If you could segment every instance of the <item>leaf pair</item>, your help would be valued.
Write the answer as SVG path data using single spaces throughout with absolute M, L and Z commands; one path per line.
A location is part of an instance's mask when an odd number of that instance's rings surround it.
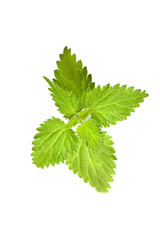
M 76 54 L 71 55 L 71 50 L 66 47 L 65 46 L 63 54 L 60 54 L 60 61 L 57 61 L 58 69 L 54 71 L 55 77 L 52 81 L 45 77 L 43 78 L 48 82 L 51 95 L 58 109 L 68 121 L 67 125 L 59 119 L 53 117 L 42 124 L 40 126 L 37 133 L 34 138 L 33 145 L 33 163 L 38 167 L 44 168 L 44 166 L 54 165 L 61 162 L 69 165 L 69 169 L 72 169 L 74 173 L 78 173 L 79 177 L 83 178 L 84 182 L 89 182 L 91 186 L 96 188 L 97 191 L 102 192 L 107 192 L 110 187 L 109 182 L 113 181 L 114 170 L 116 166 L 115 163 L 116 158 L 114 148 L 112 147 L 113 143 L 110 136 L 105 132 L 101 130 L 102 126 L 107 127 L 119 121 L 126 119 L 134 110 L 148 95 L 145 91 L 135 90 L 133 87 L 127 88 L 126 85 L 122 86 L 118 84 L 112 87 L 108 84 L 102 88 L 99 85 L 96 89 L 91 76 L 91 75 L 87 73 L 87 68 L 82 66 L 82 61 L 76 61 Z M 76 132 L 74 132 L 71 128 L 77 125 Z

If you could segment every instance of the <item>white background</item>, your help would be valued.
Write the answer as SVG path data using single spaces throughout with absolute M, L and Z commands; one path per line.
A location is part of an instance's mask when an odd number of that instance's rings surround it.
M 160 96 L 160 1 L 151 0 L 93 1 L 61 1 L 33 1 L 13 1 L 1 0 L 0 5 L 0 101 L 0 142 L 0 240 L 36 240 L 89 239 L 114 240 L 121 239 L 125 240 L 160 239 L 160 191 L 160 126 L 159 108 Z M 57 111 L 49 94 L 47 83 L 43 80 L 42 75 L 52 78 L 58 56 L 66 45 L 71 48 L 87 67 L 97 85 L 103 86 L 109 82 L 113 85 L 118 83 L 146 90 L 150 95 L 127 121 L 123 121 L 109 128 L 108 132 L 113 138 L 117 159 L 117 167 L 115 180 L 109 193 L 105 194 L 98 193 L 81 179 L 68 170 L 68 166 L 62 164 L 42 170 L 33 165 L 31 157 L 32 140 L 40 123 L 52 116 L 62 117 Z

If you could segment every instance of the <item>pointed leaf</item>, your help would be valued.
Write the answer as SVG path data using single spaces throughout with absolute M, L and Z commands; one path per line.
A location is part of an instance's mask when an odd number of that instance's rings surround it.
M 120 121 L 128 118 L 126 117 L 132 114 L 130 113 L 135 111 L 134 108 L 139 107 L 139 103 L 143 102 L 145 97 L 149 96 L 148 95 L 145 91 L 141 91 L 140 89 L 136 90 L 135 91 L 133 87 L 127 88 L 126 89 L 126 85 L 120 87 L 119 84 L 118 84 L 114 86 L 113 87 L 108 84 L 101 89 L 101 87 L 99 86 L 88 93 L 86 97 L 86 107 L 90 109 L 91 111 L 92 118 L 97 120 L 99 124 L 109 128 L 110 124 L 116 124 L 117 121 Z
M 52 95 L 54 102 L 55 100 L 55 104 L 58 108 L 59 112 L 60 112 L 65 115 L 64 116 L 65 118 L 69 118 L 69 119 L 74 116 L 74 115 L 80 111 L 81 111 L 81 106 L 78 100 L 75 95 L 71 92 L 70 92 L 66 89 L 64 89 L 57 84 L 57 83 L 54 84 L 48 79 L 46 77 L 45 80 L 47 79 L 48 84 L 52 87 L 48 89 L 51 91 L 51 97 Z M 49 80 L 51 82 L 49 83 L 48 80 Z
M 50 165 L 48 164 L 55 165 L 55 163 L 64 162 L 64 160 L 74 153 L 77 147 L 78 141 L 72 129 L 68 129 L 65 124 L 64 122 L 57 118 L 52 117 L 52 119 L 49 119 L 42 124 L 40 126 L 37 130 L 40 131 L 35 135 L 33 143 L 33 154 L 32 152 L 33 159 L 33 163 L 38 167 L 44 168 L 44 166 L 48 167 Z
M 95 187 L 98 192 L 108 192 L 108 188 L 110 188 L 109 182 L 113 182 L 113 177 L 111 176 L 115 174 L 114 168 L 115 170 L 116 166 L 115 162 L 116 158 L 114 154 L 114 149 L 112 146 L 113 142 L 110 139 L 112 138 L 108 135 L 104 135 L 104 142 L 102 146 L 98 151 L 94 151 L 88 148 L 86 145 L 84 140 L 81 140 L 79 144 L 78 150 L 74 155 L 69 157 L 65 163 L 69 165 L 69 169 L 73 170 L 74 173 L 78 173 L 79 177 L 83 178 L 84 182 L 89 182 L 92 187 Z M 104 131 L 103 134 L 105 134 Z
M 94 88 L 94 83 L 92 83 L 92 80 L 91 75 L 87 75 L 87 67 L 83 68 L 82 66 L 82 62 L 80 61 L 76 61 L 76 56 L 75 54 L 71 55 L 71 49 L 66 48 L 65 46 L 63 53 L 64 54 L 60 54 L 60 61 L 57 61 L 57 63 L 58 69 L 54 71 L 55 77 L 56 78 L 54 81 L 64 88 L 65 88 L 69 91 L 72 91 L 83 106 L 86 94 L 89 90 Z

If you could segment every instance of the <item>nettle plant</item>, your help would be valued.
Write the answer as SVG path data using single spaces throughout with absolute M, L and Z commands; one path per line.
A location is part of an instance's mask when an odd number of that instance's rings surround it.
M 92 75 L 87 73 L 87 68 L 82 66 L 82 61 L 76 61 L 76 55 L 71 53 L 71 49 L 65 47 L 63 52 L 60 56 L 60 61 L 57 61 L 58 69 L 54 71 L 55 78 L 52 81 L 45 77 L 43 78 L 48 82 L 51 95 L 58 109 L 68 121 L 67 123 L 57 118 L 52 117 L 41 124 L 39 128 L 37 128 L 38 132 L 34 137 L 32 154 L 33 158 L 33 163 L 38 167 L 42 168 L 57 164 L 61 162 L 69 165 L 69 168 L 87 183 L 87 182 L 99 192 L 107 192 L 110 187 L 109 182 L 113 182 L 113 176 L 115 173 L 116 163 L 115 165 L 116 156 L 114 155 L 115 151 L 113 147 L 113 142 L 106 131 L 102 131 L 102 127 L 110 127 L 110 125 L 127 118 L 134 110 L 148 95 L 145 91 L 138 90 L 134 90 L 134 87 L 127 88 L 126 85 L 121 86 L 118 84 L 114 86 L 106 85 L 102 88 L 100 86 L 96 87 L 94 82 L 92 82 Z M 73 132 L 73 126 L 77 130 Z

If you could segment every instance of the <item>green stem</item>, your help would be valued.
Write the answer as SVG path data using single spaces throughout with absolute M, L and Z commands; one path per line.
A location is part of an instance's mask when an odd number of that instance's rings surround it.
M 75 115 L 78 120 L 82 125 L 83 123 L 83 122 L 78 114 L 76 113 Z
M 73 116 L 75 117 L 73 117 L 68 121 L 67 126 L 69 128 L 73 127 L 77 124 L 79 123 L 83 124 L 84 121 L 83 120 L 90 114 L 91 110 L 83 110 L 79 113 L 77 113 Z

